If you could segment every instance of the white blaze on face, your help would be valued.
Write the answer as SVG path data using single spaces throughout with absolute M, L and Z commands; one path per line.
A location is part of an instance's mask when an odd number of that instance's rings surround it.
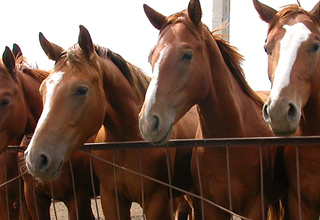
M 161 51 L 157 60 L 154 67 L 153 72 L 152 78 L 148 87 L 145 98 L 145 111 L 147 114 L 150 110 L 150 108 L 155 102 L 156 104 L 156 93 L 158 85 L 158 80 L 161 62 L 164 56 L 167 46 L 166 44 L 165 46 Z
M 290 80 L 290 75 L 291 71 L 296 59 L 298 51 L 302 43 L 307 40 L 311 32 L 303 23 L 298 23 L 291 26 L 285 24 L 283 27 L 286 31 L 285 35 L 280 42 L 280 48 L 279 59 L 277 67 L 275 73 L 275 78 L 274 78 L 272 90 L 270 95 L 272 100 L 278 99 L 281 91 L 284 88 L 289 84 Z
M 46 88 L 45 101 L 42 113 L 36 127 L 34 134 L 35 137 L 36 135 L 36 134 L 46 119 L 51 109 L 52 102 L 52 98 L 54 93 L 57 86 L 60 82 L 64 74 L 64 72 L 58 71 L 60 72 L 55 72 L 50 75 L 46 82 Z M 30 143 L 30 146 L 32 146 L 33 138 L 32 139 Z

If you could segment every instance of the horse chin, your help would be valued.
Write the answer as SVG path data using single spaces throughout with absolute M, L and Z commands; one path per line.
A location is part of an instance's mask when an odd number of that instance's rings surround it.
M 166 144 L 169 140 L 172 134 L 173 130 L 174 124 L 172 123 L 169 128 L 167 132 L 162 138 L 163 139 L 159 139 L 161 140 L 159 141 L 152 142 L 152 144 L 157 145 L 162 145 Z
M 273 132 L 275 136 L 289 136 L 293 135 L 297 132 L 298 128 L 299 127 L 294 128 L 294 129 L 282 131 L 277 131 L 275 128 L 274 130 L 271 126 L 272 132 Z
M 50 169 L 46 169 L 46 171 L 44 172 L 40 170 L 33 170 L 29 165 L 28 167 L 28 163 L 26 163 L 29 173 L 35 177 L 39 180 L 44 181 L 48 181 L 48 182 L 56 180 L 59 178 L 62 170 L 62 167 L 64 163 L 62 160 L 58 165 L 57 167 L 51 167 Z

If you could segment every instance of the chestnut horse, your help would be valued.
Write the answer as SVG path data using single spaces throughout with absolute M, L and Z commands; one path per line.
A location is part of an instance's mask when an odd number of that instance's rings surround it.
M 15 44 L 13 49 L 14 55 L 7 47 L 3 56 L 4 67 L 1 76 L 6 78 L 0 80 L 1 86 L 1 127 L 6 128 L 1 131 L 7 133 L 8 144 L 13 145 L 19 145 L 24 137 L 22 145 L 27 145 L 28 141 L 34 130 L 42 110 L 42 99 L 39 90 L 40 84 L 49 74 L 49 72 L 32 68 L 27 64 L 26 60 L 23 56 L 20 48 Z M 49 213 L 50 209 L 52 194 L 54 199 L 63 201 L 66 203 L 70 213 L 70 219 L 94 219 L 91 209 L 91 201 L 92 193 L 90 194 L 92 188 L 91 183 L 89 165 L 89 159 L 87 155 L 80 152 L 72 158 L 72 165 L 74 173 L 76 197 L 74 196 L 70 168 L 70 164 L 66 164 L 63 169 L 63 174 L 61 178 L 55 182 L 47 183 L 38 180 L 34 180 L 32 176 L 25 172 L 25 166 L 21 167 L 23 178 L 25 185 L 25 194 L 28 208 L 33 219 L 50 219 Z M 7 152 L 5 157 L 3 153 L 0 158 L 7 162 L 1 161 L 1 182 L 5 182 L 18 176 L 19 167 L 17 153 Z M 20 201 L 19 194 L 19 189 L 23 194 L 23 186 L 18 186 L 18 180 L 8 185 L 7 191 L 9 195 L 16 195 L 9 198 L 15 198 L 13 202 L 18 208 L 20 204 L 15 203 Z M 12 207 L 0 209 L 0 213 L 7 213 Z M 10 218 L 6 218 L 1 215 L 1 219 L 16 219 L 10 213 Z M 1 207 L 5 207 L 7 203 L 1 202 Z M 80 216 L 80 218 L 76 217 L 77 208 Z M 96 190 L 100 189 L 97 183 Z M 6 173 L 2 168 L 6 167 Z M 77 201 L 78 207 L 74 206 Z M 7 140 L 4 137 L 1 141 Z M 0 189 L 2 191 L 6 188 L 5 187 Z M 25 220 L 30 217 L 24 217 Z M 4 201 L 5 197 L 1 197 Z
M 41 89 L 44 100 L 44 109 L 34 135 L 26 152 L 26 164 L 30 172 L 36 177 L 47 180 L 55 180 L 60 174 L 62 164 L 78 149 L 83 145 L 86 139 L 94 134 L 103 126 L 105 133 L 98 136 L 100 140 L 109 142 L 122 141 L 133 141 L 142 140 L 138 126 L 138 115 L 144 99 L 144 95 L 149 82 L 149 78 L 140 69 L 124 60 L 121 56 L 105 48 L 93 44 L 90 34 L 85 27 L 80 26 L 79 40 L 77 44 L 65 51 L 60 47 L 50 42 L 41 35 L 40 40 L 42 46 L 48 57 L 57 62 L 50 76 L 43 83 Z M 174 155 L 180 155 L 179 150 L 161 148 L 163 149 L 135 149 L 94 151 L 92 153 L 101 159 L 94 159 L 94 167 L 100 181 L 101 199 L 103 209 L 106 219 L 130 219 L 130 208 L 132 202 L 138 202 L 143 208 L 147 219 L 170 219 L 170 208 L 168 187 L 105 163 L 105 160 L 134 171 L 164 182 L 168 182 L 169 174 L 172 178 Z M 176 126 L 173 130 L 177 138 L 194 138 L 198 123 L 197 112 L 191 113 L 181 121 L 180 127 Z M 184 173 L 189 171 L 189 177 L 192 182 L 189 166 L 191 155 L 191 151 L 187 160 L 177 166 L 180 170 L 173 170 L 185 180 Z M 167 160 L 171 161 L 168 168 Z
M 264 118 L 276 135 L 285 136 L 294 134 L 303 136 L 320 135 L 320 60 L 320 2 L 318 2 L 310 12 L 302 9 L 300 5 L 289 5 L 278 11 L 255 0 L 253 2 L 262 20 L 269 23 L 268 35 L 265 45 L 265 50 L 268 55 L 268 70 L 269 78 L 272 83 L 272 89 L 269 97 L 263 108 L 263 114 Z M 318 156 L 320 152 L 319 146 L 303 146 L 298 148 L 300 177 L 298 183 L 297 170 L 296 151 L 295 147 L 287 147 L 284 155 L 285 165 L 290 185 L 288 199 L 288 205 L 289 209 L 285 218 L 292 220 L 299 219 L 318 220 L 320 212 L 320 172 L 319 168 L 320 160 Z M 301 199 L 297 198 L 300 193 Z
M 41 97 L 38 90 L 40 83 L 49 74 L 41 70 L 29 68 L 22 54 L 19 46 L 14 43 L 13 51 L 6 47 L 2 57 L 2 62 L 0 62 L 0 153 L 0 183 L 5 185 L 0 188 L 0 219 L 31 219 L 25 203 L 25 199 L 23 193 L 23 182 L 21 178 L 7 184 L 4 183 L 19 176 L 19 161 L 17 152 L 5 152 L 7 145 L 19 145 L 24 136 L 32 134 L 42 109 Z
M 172 125 L 180 119 L 193 105 L 197 104 L 203 138 L 253 137 L 272 136 L 272 133 L 262 118 L 261 113 L 263 102 L 257 94 L 246 83 L 240 64 L 243 58 L 224 40 L 210 32 L 208 28 L 201 23 L 201 8 L 199 0 L 191 0 L 188 9 L 167 17 L 154 10 L 145 4 L 144 8 L 146 15 L 154 27 L 160 31 L 158 42 L 151 52 L 149 58 L 153 71 L 153 77 L 148 88 L 145 101 L 140 114 L 140 130 L 142 135 L 147 141 L 156 142 L 170 138 Z M 282 160 L 283 148 L 273 147 L 262 147 L 260 152 L 258 147 L 217 148 L 213 147 L 198 147 L 194 149 L 192 164 L 192 171 L 197 190 L 205 198 L 250 219 L 266 219 L 268 206 L 277 201 L 286 193 L 287 185 Z M 204 219 L 230 219 L 230 214 L 203 201 L 203 207 L 196 210 L 196 216 L 200 218 L 202 211 Z M 227 166 L 229 167 L 231 179 L 228 185 Z M 263 174 L 263 184 L 260 178 Z M 260 161 L 260 155 L 262 159 L 262 165 Z M 227 158 L 231 161 L 227 164 Z

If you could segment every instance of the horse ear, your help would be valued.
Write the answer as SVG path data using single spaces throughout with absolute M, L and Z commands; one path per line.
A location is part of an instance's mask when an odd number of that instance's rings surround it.
M 78 43 L 83 52 L 87 55 L 89 59 L 91 58 L 94 52 L 94 46 L 90 35 L 88 31 L 84 26 L 80 25 L 80 31 L 78 39 Z
M 145 13 L 151 23 L 156 29 L 161 30 L 162 27 L 166 19 L 166 16 L 165 16 L 160 13 L 156 11 L 147 5 L 145 4 L 143 5 Z
M 253 3 L 256 10 L 259 14 L 261 19 L 266 22 L 268 23 L 276 16 L 277 12 L 276 10 L 262 3 L 261 3 L 257 0 L 253 0 Z
M 14 80 L 16 78 L 16 74 L 15 69 L 16 71 L 15 59 L 14 55 L 10 49 L 10 48 L 6 46 L 5 49 L 5 50 L 2 57 L 3 62 L 6 68 L 11 75 Z
M 312 15 L 316 17 L 319 23 L 320 23 L 320 1 L 318 1 L 318 2 L 310 12 Z
M 39 36 L 39 40 L 42 48 L 50 60 L 57 61 L 59 58 L 61 54 L 64 50 L 64 49 L 59 46 L 48 41 L 40 31 Z
M 188 15 L 190 20 L 197 26 L 199 25 L 201 20 L 202 14 L 201 6 L 199 0 L 192 0 L 189 2 L 188 9 Z
M 12 51 L 16 59 L 17 58 L 23 56 L 21 49 L 18 45 L 14 43 L 13 46 L 13 50 Z

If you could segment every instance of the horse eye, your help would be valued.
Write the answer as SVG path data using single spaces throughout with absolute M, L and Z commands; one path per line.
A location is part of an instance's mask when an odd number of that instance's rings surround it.
M 320 46 L 319 44 L 315 44 L 315 46 L 314 44 L 311 50 L 313 52 L 317 52 L 319 50 Z
M 193 56 L 193 52 L 189 51 L 188 51 L 184 53 L 182 57 L 183 62 L 184 61 L 188 61 L 192 60 Z
M 81 96 L 83 96 L 87 94 L 89 89 L 86 87 L 81 87 L 77 89 L 76 94 L 76 95 Z
M 1 107 L 7 106 L 11 101 L 8 97 L 7 99 L 2 100 L 0 104 Z

